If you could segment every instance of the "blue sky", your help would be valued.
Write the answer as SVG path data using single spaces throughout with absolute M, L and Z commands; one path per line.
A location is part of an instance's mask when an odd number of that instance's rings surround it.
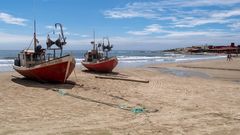
M 233 42 L 240 45 L 240 0 L 152 0 L 20 0 L 2 0 L 0 6 L 0 50 L 9 49 L 14 50 L 27 48 L 31 42 L 33 33 L 33 20 L 36 19 L 37 23 L 37 36 L 43 46 L 45 46 L 47 33 L 52 35 L 54 23 L 58 22 L 62 23 L 64 27 L 64 31 L 67 38 L 67 44 L 66 49 L 82 49 L 86 50 L 91 48 L 90 42 L 93 38 L 93 29 L 96 33 L 96 41 L 101 42 L 102 37 L 107 36 L 110 38 L 115 50 L 158 50 L 197 45 L 211 44 L 218 45 L 224 45 Z M 57 37 L 53 35 L 53 38 Z

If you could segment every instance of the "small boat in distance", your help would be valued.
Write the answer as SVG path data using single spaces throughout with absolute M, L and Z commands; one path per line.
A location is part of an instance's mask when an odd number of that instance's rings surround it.
M 46 60 L 46 49 L 42 49 L 42 48 L 38 41 L 36 37 L 36 24 L 34 20 L 34 39 L 33 37 L 34 45 L 34 50 L 30 50 L 29 48 L 21 51 L 18 55 L 18 56 L 14 61 L 14 63 L 13 68 L 19 73 L 27 78 L 35 80 L 42 82 L 64 83 L 65 83 L 67 79 L 75 68 L 75 58 L 71 55 L 66 55 L 62 56 L 62 51 L 63 47 L 66 43 L 66 37 L 64 37 L 63 32 L 62 26 L 59 22 L 55 24 L 55 28 L 60 27 L 61 33 L 58 38 L 55 42 L 50 39 L 49 35 L 48 34 L 46 45 L 47 43 L 47 49 L 49 50 L 53 50 L 53 56 L 52 54 L 48 54 L 48 58 Z M 58 58 L 56 55 L 56 50 L 60 50 L 60 55 Z M 57 47 L 55 48 L 50 47 L 55 44 Z
M 103 40 L 103 42 L 98 44 L 95 44 L 95 40 L 90 43 L 93 45 L 93 49 L 85 53 L 84 56 L 85 59 L 81 62 L 83 66 L 87 68 L 88 70 L 98 72 L 112 72 L 112 71 L 116 66 L 118 64 L 118 60 L 115 56 L 113 57 L 108 57 L 108 52 L 112 50 L 113 45 L 111 45 L 108 37 L 104 37 Z M 107 41 L 106 45 L 105 46 L 105 41 Z

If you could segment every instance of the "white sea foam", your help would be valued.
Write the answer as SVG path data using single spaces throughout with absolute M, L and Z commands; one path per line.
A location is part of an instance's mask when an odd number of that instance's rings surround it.
M 176 62 L 183 61 L 193 61 L 200 60 L 204 60 L 215 59 L 224 58 L 227 56 L 210 56 L 208 57 L 203 57 L 191 58 L 193 57 L 185 58 L 180 58 L 176 59 Z
M 81 65 L 81 61 L 85 59 L 81 58 L 77 58 L 75 59 L 76 61 L 76 65 Z
M 0 59 L 0 64 L 13 64 L 14 62 L 14 60 L 12 59 Z
M 11 62 L 7 60 L 8 61 L 0 60 L 0 72 L 13 71 L 12 65 L 13 67 L 13 61 Z
M 163 62 L 165 60 L 163 59 L 158 59 L 155 61 L 159 62 Z
M 158 59 L 162 59 L 167 57 L 157 56 L 152 57 L 148 56 L 118 56 L 118 58 L 120 61 L 123 60 L 145 60 Z
M 12 67 L 14 65 L 12 64 L 0 64 L 0 67 Z
M 179 57 L 185 57 L 185 55 L 181 54 L 168 53 L 163 54 L 166 56 Z
M 185 56 L 185 55 L 168 54 L 164 54 L 164 56 L 117 56 L 117 57 L 119 61 L 119 65 L 121 68 L 121 65 L 129 66 L 130 67 L 135 65 L 136 66 L 140 66 L 146 64 L 162 63 L 171 62 L 190 61 L 204 60 L 213 59 L 224 58 L 227 56 L 193 56 L 189 55 Z M 5 71 L 12 71 L 12 65 L 14 64 L 14 60 L 12 59 L 0 59 L 0 72 Z M 81 61 L 85 59 L 83 58 L 76 58 L 76 65 L 81 65 Z
M 172 62 L 189 61 L 204 60 L 213 59 L 223 58 L 227 56 L 190 56 L 180 55 L 182 54 L 178 55 L 174 55 L 170 54 L 164 57 L 165 56 L 118 56 L 118 59 L 120 63 L 148 63 L 159 62 L 157 63 L 166 62 Z
M 147 60 L 143 60 L 129 61 L 130 60 L 121 61 L 121 60 L 118 62 L 123 63 L 143 63 L 150 62 Z

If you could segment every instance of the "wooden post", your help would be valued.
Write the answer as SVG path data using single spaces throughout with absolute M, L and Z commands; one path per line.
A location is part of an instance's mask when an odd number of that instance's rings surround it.
M 106 79 L 120 80 L 128 81 L 137 82 L 145 83 L 149 83 L 149 80 L 136 79 L 130 78 L 125 78 L 117 77 L 105 76 L 101 76 L 97 75 L 99 76 L 95 76 L 95 78 Z

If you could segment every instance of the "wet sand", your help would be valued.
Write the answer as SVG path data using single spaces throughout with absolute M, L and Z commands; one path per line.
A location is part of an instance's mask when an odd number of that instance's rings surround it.
M 240 86 L 239 82 L 240 78 L 240 71 L 234 69 L 240 69 L 240 58 L 234 58 L 232 62 L 227 62 L 225 59 L 196 62 L 165 64 L 152 65 L 144 68 L 116 69 L 114 74 L 105 74 L 103 75 L 126 77 L 132 77 L 146 80 L 150 83 L 144 83 L 127 81 L 103 79 L 95 78 L 95 74 L 87 72 L 82 72 L 80 68 L 76 68 L 76 76 L 74 73 L 70 76 L 68 84 L 51 84 L 41 83 L 29 80 L 23 78 L 15 72 L 1 73 L 0 78 L 1 85 L 0 92 L 0 135 L 47 135 L 63 134 L 66 135 L 119 135 L 126 134 L 135 135 L 142 134 L 171 135 L 175 134 L 196 135 L 236 135 L 240 134 Z M 182 75 L 178 76 L 167 71 L 164 72 L 161 68 L 197 72 L 197 74 L 189 75 Z M 133 112 L 135 108 L 141 108 L 139 113 Z M 207 74 L 207 78 L 198 75 L 198 73 Z M 72 84 L 76 81 L 76 85 Z

